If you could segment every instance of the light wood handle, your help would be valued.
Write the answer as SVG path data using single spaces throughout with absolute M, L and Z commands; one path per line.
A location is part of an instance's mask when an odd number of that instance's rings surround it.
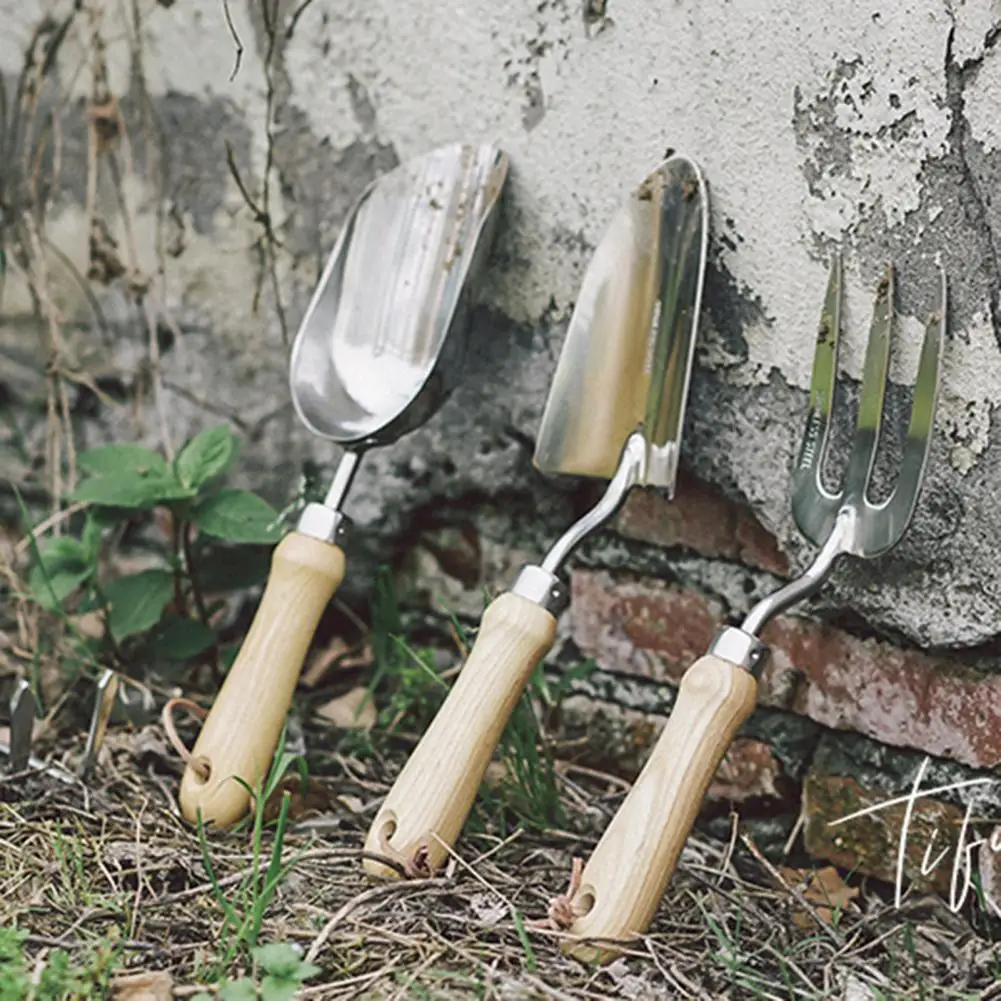
M 758 684 L 749 672 L 718 657 L 706 655 L 689 668 L 681 682 L 677 700 L 666 726 L 640 774 L 585 866 L 575 904 L 589 909 L 569 929 L 573 935 L 604 939 L 626 939 L 646 931 L 658 907 L 712 778 L 736 731 L 754 709 Z M 615 948 L 566 940 L 563 950 L 586 962 L 605 961 L 619 954 Z
M 385 855 L 385 843 L 404 858 L 412 858 L 423 845 L 432 872 L 446 860 L 447 850 L 430 832 L 451 848 L 465 822 L 499 738 L 538 661 L 551 648 L 555 635 L 556 619 L 533 601 L 507 592 L 493 601 L 485 612 L 475 644 L 450 693 L 398 777 L 367 835 L 365 851 Z M 364 867 L 371 875 L 393 878 L 400 873 L 371 859 L 364 859 Z
M 225 828 L 239 820 L 249 808 L 249 794 L 232 776 L 238 776 L 253 788 L 267 775 L 306 654 L 320 617 L 344 576 L 345 558 L 341 548 L 295 531 L 281 540 L 272 557 L 270 575 L 261 602 L 242 647 L 228 673 L 197 740 L 180 786 L 180 806 L 185 819 L 195 824 L 200 810 L 205 823 Z

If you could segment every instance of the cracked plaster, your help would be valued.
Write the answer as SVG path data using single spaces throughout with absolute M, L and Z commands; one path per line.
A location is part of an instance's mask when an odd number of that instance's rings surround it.
M 671 146 L 697 157 L 708 174 L 713 201 L 714 257 L 707 293 L 706 327 L 693 387 L 684 462 L 752 506 L 800 564 L 807 555 L 789 515 L 786 486 L 805 405 L 813 336 L 832 250 L 844 248 L 848 279 L 844 370 L 858 378 L 873 285 L 885 258 L 899 265 L 900 340 L 892 375 L 903 382 L 913 375 L 921 318 L 931 306 L 938 257 L 949 271 L 953 319 L 932 468 L 913 530 L 895 555 L 875 568 L 845 569 L 829 591 L 831 604 L 851 603 L 874 624 L 934 645 L 976 644 L 1001 633 L 1001 588 L 993 555 L 999 541 L 994 500 L 1001 486 L 999 277 L 994 254 L 1001 231 L 999 132 L 1001 5 L 991 0 L 839 4 L 835 19 L 788 0 L 772 5 L 608 0 L 601 24 L 584 23 L 579 4 L 552 0 L 498 4 L 485 0 L 402 5 L 385 0 L 314 0 L 279 47 L 275 81 L 273 214 L 290 249 L 278 271 L 290 330 L 301 314 L 320 264 L 353 197 L 380 171 L 439 142 L 498 140 L 513 158 L 502 229 L 483 293 L 468 381 L 427 428 L 366 461 L 348 505 L 364 547 L 401 530 L 415 508 L 477 491 L 490 496 L 518 489 L 563 512 L 568 494 L 530 472 L 523 442 L 534 435 L 569 312 L 590 253 L 623 196 Z M 169 376 L 244 417 L 252 429 L 243 472 L 282 496 L 303 459 L 331 460 L 331 450 L 297 428 L 284 400 L 284 352 L 270 291 L 251 309 L 258 269 L 257 229 L 226 171 L 224 151 L 210 137 L 184 153 L 188 177 L 221 187 L 205 232 L 188 210 L 185 251 L 170 265 L 169 298 L 184 331 L 184 344 L 164 360 Z M 246 51 L 233 81 L 234 43 L 219 3 L 191 8 L 143 4 L 143 72 L 154 101 L 192 99 L 170 127 L 182 132 L 214 109 L 248 134 L 246 175 L 258 182 L 267 155 L 263 28 L 249 3 L 231 0 L 234 27 Z M 15 74 L 39 4 L 0 0 L 7 28 L 0 46 L 0 71 Z M 69 195 L 52 216 L 50 231 L 74 260 L 85 265 L 85 218 Z M 124 95 L 131 86 L 128 36 L 109 3 L 104 16 L 114 88 Z M 152 228 L 158 194 L 147 176 L 132 188 L 141 230 Z M 179 435 L 206 421 L 205 407 L 177 398 L 172 409 Z M 68 46 L 59 69 L 68 80 L 83 51 Z M 154 242 L 148 231 L 140 240 L 143 266 L 153 268 Z M 110 419 L 94 436 L 127 433 L 121 418 Z M 83 73 L 73 93 L 87 93 Z

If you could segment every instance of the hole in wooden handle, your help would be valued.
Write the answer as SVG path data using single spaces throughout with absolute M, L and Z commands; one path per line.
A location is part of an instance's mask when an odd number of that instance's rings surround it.
M 383 817 L 378 830 L 378 839 L 380 847 L 388 854 L 394 851 L 390 842 L 397 830 L 397 820 L 394 814 L 390 812 Z

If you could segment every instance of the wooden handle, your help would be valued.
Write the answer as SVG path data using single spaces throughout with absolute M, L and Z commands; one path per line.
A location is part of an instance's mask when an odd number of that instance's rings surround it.
M 200 810 L 205 823 L 225 828 L 242 818 L 249 805 L 249 793 L 231 777 L 238 776 L 253 788 L 267 775 L 314 630 L 329 600 L 344 577 L 345 558 L 340 547 L 293 531 L 278 544 L 272 558 L 270 576 L 260 605 L 240 651 L 226 677 L 194 747 L 181 782 L 180 805 L 185 819 L 195 824 Z
M 504 593 L 491 603 L 485 612 L 476 642 L 450 693 L 398 777 L 367 835 L 365 851 L 385 856 L 387 847 L 404 858 L 412 859 L 420 849 L 432 871 L 442 866 L 448 851 L 430 832 L 451 848 L 465 822 L 502 731 L 540 658 L 550 649 L 555 635 L 556 619 L 538 604 L 515 594 Z M 398 877 L 400 873 L 371 859 L 364 859 L 365 871 L 379 877 Z
M 708 654 L 690 667 L 682 679 L 676 704 L 664 730 L 633 787 L 612 820 L 584 869 L 575 905 L 589 908 L 569 929 L 573 935 L 604 939 L 624 939 L 644 933 L 652 920 L 716 769 L 738 728 L 754 709 L 758 684 L 746 670 Z M 605 961 L 619 954 L 615 948 L 566 940 L 563 950 L 586 962 Z

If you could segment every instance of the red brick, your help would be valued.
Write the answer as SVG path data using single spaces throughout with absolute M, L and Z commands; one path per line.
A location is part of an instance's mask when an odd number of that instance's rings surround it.
M 730 746 L 721 762 L 707 794 L 710 800 L 723 800 L 738 803 L 751 799 L 770 798 L 781 798 L 778 782 L 783 773 L 781 765 L 768 744 L 760 741 L 737 737 Z
M 1001 677 L 978 674 L 949 661 L 875 640 L 865 640 L 807 619 L 785 616 L 772 623 L 764 632 L 773 654 L 762 681 L 769 685 L 774 677 L 790 667 L 805 674 L 793 697 L 790 708 L 826 726 L 859 732 L 889 745 L 910 747 L 976 767 L 993 767 L 1001 761 Z
M 943 659 L 897 648 L 886 642 L 862 639 L 802 617 L 783 616 L 771 623 L 763 635 L 772 652 L 762 678 L 759 700 L 763 704 L 790 709 L 829 727 L 858 732 L 890 745 L 908 747 L 977 767 L 992 767 L 1001 762 L 1001 677 L 982 675 Z M 721 622 L 721 610 L 702 594 L 657 581 L 578 569 L 572 576 L 572 631 L 577 646 L 608 669 L 659 680 L 677 681 L 691 663 L 705 652 Z
M 782 575 L 789 574 L 788 562 L 773 536 L 764 528 L 749 509 L 732 502 L 715 487 L 682 471 L 674 500 L 670 501 L 653 490 L 640 489 L 632 491 L 616 521 L 616 530 L 625 537 L 666 547 L 684 547 L 711 558 L 723 558 Z
M 698 592 L 679 589 L 660 581 L 613 576 L 609 573 L 579 570 L 571 574 L 571 625 L 574 641 L 587 655 L 596 657 L 602 665 L 623 673 L 677 682 L 690 664 L 704 653 L 716 632 L 720 610 L 711 606 L 705 597 Z
M 636 778 L 663 729 L 666 719 L 612 703 L 574 694 L 562 702 L 563 724 L 572 749 L 568 754 L 573 763 L 615 775 L 632 782 Z M 737 738 L 726 752 L 707 794 L 710 800 L 740 803 L 750 799 L 781 798 L 780 783 L 784 774 L 781 765 L 768 744 L 748 738 Z

